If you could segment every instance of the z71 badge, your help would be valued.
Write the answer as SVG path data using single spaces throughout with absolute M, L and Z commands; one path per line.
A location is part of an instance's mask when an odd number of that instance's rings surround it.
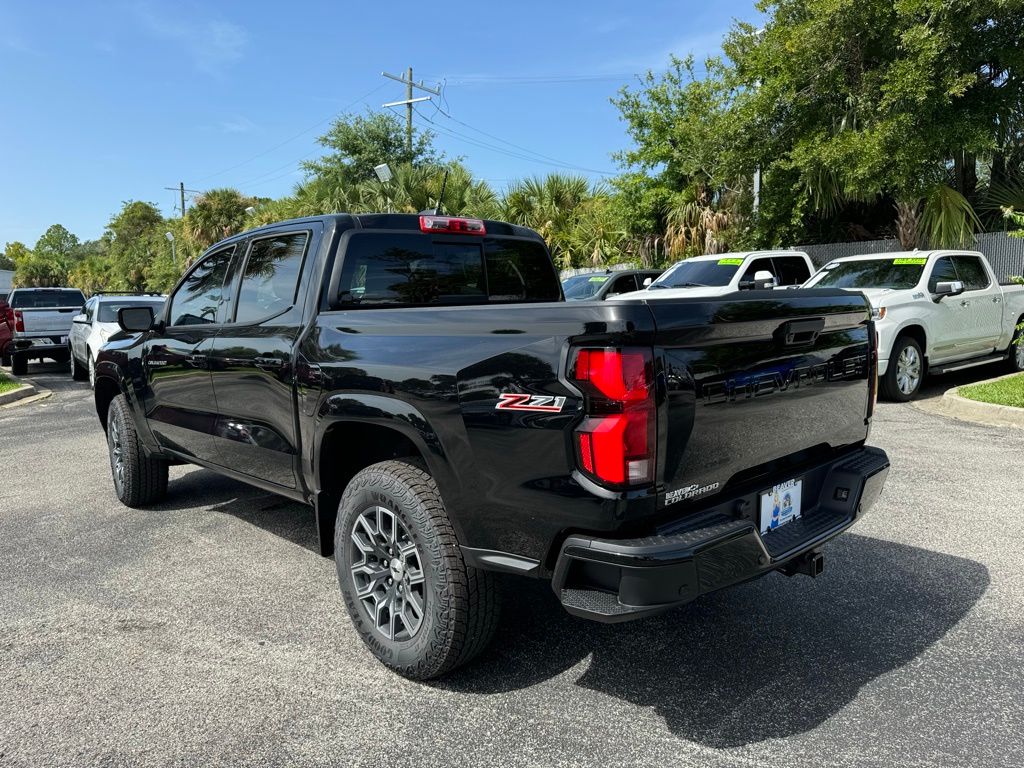
M 494 409 L 505 410 L 539 412 L 561 412 L 566 400 L 565 396 L 549 396 L 512 393 L 504 393 L 499 395 L 499 400 Z

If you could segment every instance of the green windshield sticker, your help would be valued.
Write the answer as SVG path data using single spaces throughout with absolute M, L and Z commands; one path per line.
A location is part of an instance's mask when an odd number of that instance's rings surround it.
M 928 259 L 924 258 L 915 257 L 913 258 L 897 258 L 893 259 L 893 265 L 925 265 Z
M 595 277 L 591 277 L 588 282 L 593 283 L 601 283 L 605 282 L 610 278 L 607 276 L 599 276 Z
M 742 265 L 744 259 L 740 258 L 722 258 L 717 261 L 717 265 L 732 265 L 737 266 Z

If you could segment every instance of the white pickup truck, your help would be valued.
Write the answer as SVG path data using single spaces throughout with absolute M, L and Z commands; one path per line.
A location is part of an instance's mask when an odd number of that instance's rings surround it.
M 935 250 L 852 256 L 830 261 L 802 287 L 845 288 L 861 291 L 870 302 L 879 337 L 878 366 L 881 393 L 892 400 L 908 401 L 917 394 L 926 375 L 944 373 L 985 364 L 1008 361 L 1013 371 L 1024 371 L 1024 345 L 1015 343 L 1022 333 L 1016 329 L 1024 319 L 1024 286 L 1001 285 L 986 258 L 976 251 Z
M 812 275 L 815 267 L 807 254 L 800 251 L 766 251 L 735 252 L 691 257 L 673 265 L 644 290 L 616 295 L 608 300 L 636 299 L 699 298 L 721 296 L 738 290 L 798 287 Z
M 8 312 L 12 335 L 9 346 L 13 373 L 20 376 L 26 373 L 29 359 L 50 358 L 58 362 L 69 362 L 68 338 L 74 316 L 81 311 L 86 299 L 80 290 L 72 288 L 15 288 L 8 296 L 9 307 Z

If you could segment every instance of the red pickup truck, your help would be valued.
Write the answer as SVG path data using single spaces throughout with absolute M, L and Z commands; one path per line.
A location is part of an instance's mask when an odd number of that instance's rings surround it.
M 12 330 L 7 320 L 9 305 L 5 296 L 0 297 L 0 365 L 6 366 L 10 366 L 11 363 L 9 345 L 12 337 Z

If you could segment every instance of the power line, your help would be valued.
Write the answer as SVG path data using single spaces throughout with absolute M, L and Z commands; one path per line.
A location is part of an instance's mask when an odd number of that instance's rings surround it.
M 406 133 L 406 152 L 411 155 L 412 151 L 413 113 L 415 102 L 428 101 L 432 99 L 431 95 L 414 98 L 413 93 L 414 88 L 418 89 L 435 96 L 440 96 L 440 90 L 425 86 L 422 82 L 416 83 L 413 79 L 413 68 L 409 67 L 405 78 L 384 72 L 380 72 L 382 76 L 404 84 L 406 88 L 406 99 L 382 104 L 385 108 L 402 105 L 406 107 L 407 116 Z
M 269 154 L 336 118 L 360 102 L 368 98 L 383 88 L 387 84 L 380 84 L 331 115 L 281 142 L 234 165 L 198 179 L 195 183 L 201 183 L 207 180 L 231 171 Z
M 518 159 L 565 169 L 585 172 L 603 176 L 614 176 L 613 172 L 594 169 L 567 163 L 533 153 L 530 149 L 524 151 L 532 154 L 513 151 L 469 136 L 449 128 L 442 126 L 424 115 L 417 109 L 416 113 L 420 118 L 428 123 L 441 133 L 459 139 L 472 145 Z

